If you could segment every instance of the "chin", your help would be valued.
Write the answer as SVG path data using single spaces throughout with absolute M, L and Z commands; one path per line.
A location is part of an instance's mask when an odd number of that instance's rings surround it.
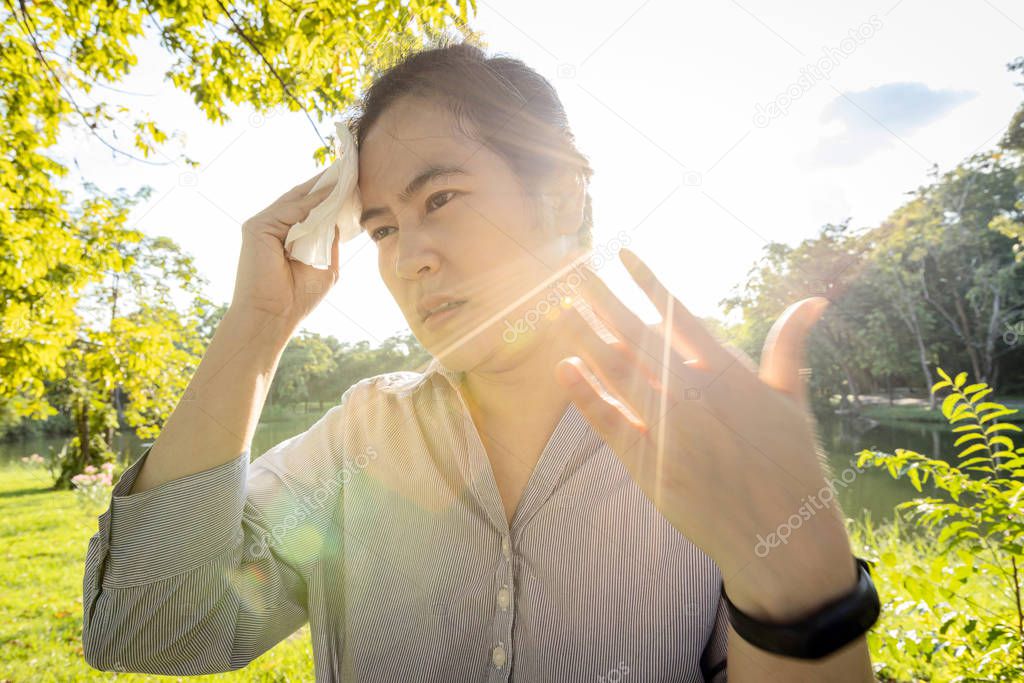
M 445 367 L 455 372 L 468 372 L 488 365 L 515 352 L 522 344 L 510 344 L 502 338 L 502 326 L 500 321 L 491 323 L 482 329 L 478 329 L 482 321 L 474 319 L 457 326 L 441 335 L 436 331 L 424 331 L 421 326 L 413 329 L 415 335 L 425 349 Z

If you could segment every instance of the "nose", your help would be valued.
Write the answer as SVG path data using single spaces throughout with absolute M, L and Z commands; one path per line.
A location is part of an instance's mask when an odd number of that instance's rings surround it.
M 439 256 L 430 239 L 419 226 L 408 229 L 399 230 L 397 236 L 396 260 L 395 264 L 397 276 L 402 279 L 415 280 L 428 274 L 437 272 L 440 262 Z

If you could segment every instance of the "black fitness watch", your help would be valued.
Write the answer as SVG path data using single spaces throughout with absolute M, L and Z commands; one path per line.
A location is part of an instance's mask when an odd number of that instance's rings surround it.
M 796 622 L 781 624 L 758 621 L 738 610 L 729 599 L 723 587 L 722 592 L 731 624 L 738 634 L 746 641 L 760 649 L 784 656 L 805 659 L 819 659 L 834 652 L 866 632 L 877 620 L 880 613 L 879 598 L 870 576 L 870 569 L 866 560 L 855 556 L 859 579 L 857 585 L 850 593 L 827 604 L 813 614 Z

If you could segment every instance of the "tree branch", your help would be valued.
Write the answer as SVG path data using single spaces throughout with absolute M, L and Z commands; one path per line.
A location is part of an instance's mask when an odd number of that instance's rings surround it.
M 288 97 L 299 106 L 324 146 L 328 146 L 316 125 L 310 116 L 308 111 L 303 105 L 292 93 L 288 86 L 271 63 L 262 52 L 243 30 L 236 21 L 233 16 L 221 0 L 216 0 L 218 5 L 225 14 L 233 26 L 235 31 L 250 47 L 261 59 L 275 78 L 279 81 L 283 90 Z

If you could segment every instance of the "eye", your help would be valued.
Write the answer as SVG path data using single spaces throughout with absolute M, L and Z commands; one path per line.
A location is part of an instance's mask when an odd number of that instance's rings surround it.
M 373 230 L 370 234 L 371 239 L 375 242 L 379 241 L 391 233 L 382 233 L 382 231 L 389 230 L 397 230 L 392 226 L 383 226 Z
M 440 208 L 446 204 L 458 193 L 450 190 L 436 193 L 427 199 L 427 206 L 436 209 Z M 446 199 L 439 207 L 435 203 L 435 199 L 439 197 L 445 196 L 446 195 L 453 195 L 448 199 Z
M 455 195 L 460 194 L 456 191 L 449 190 L 436 193 L 428 198 L 426 202 L 428 209 L 436 210 L 441 208 L 451 200 Z M 391 233 L 381 231 L 398 230 L 393 226 L 382 226 L 371 231 L 370 236 L 372 241 L 377 242 L 385 238 Z M 443 197 L 446 195 L 452 195 L 438 205 L 435 201 L 438 197 Z

